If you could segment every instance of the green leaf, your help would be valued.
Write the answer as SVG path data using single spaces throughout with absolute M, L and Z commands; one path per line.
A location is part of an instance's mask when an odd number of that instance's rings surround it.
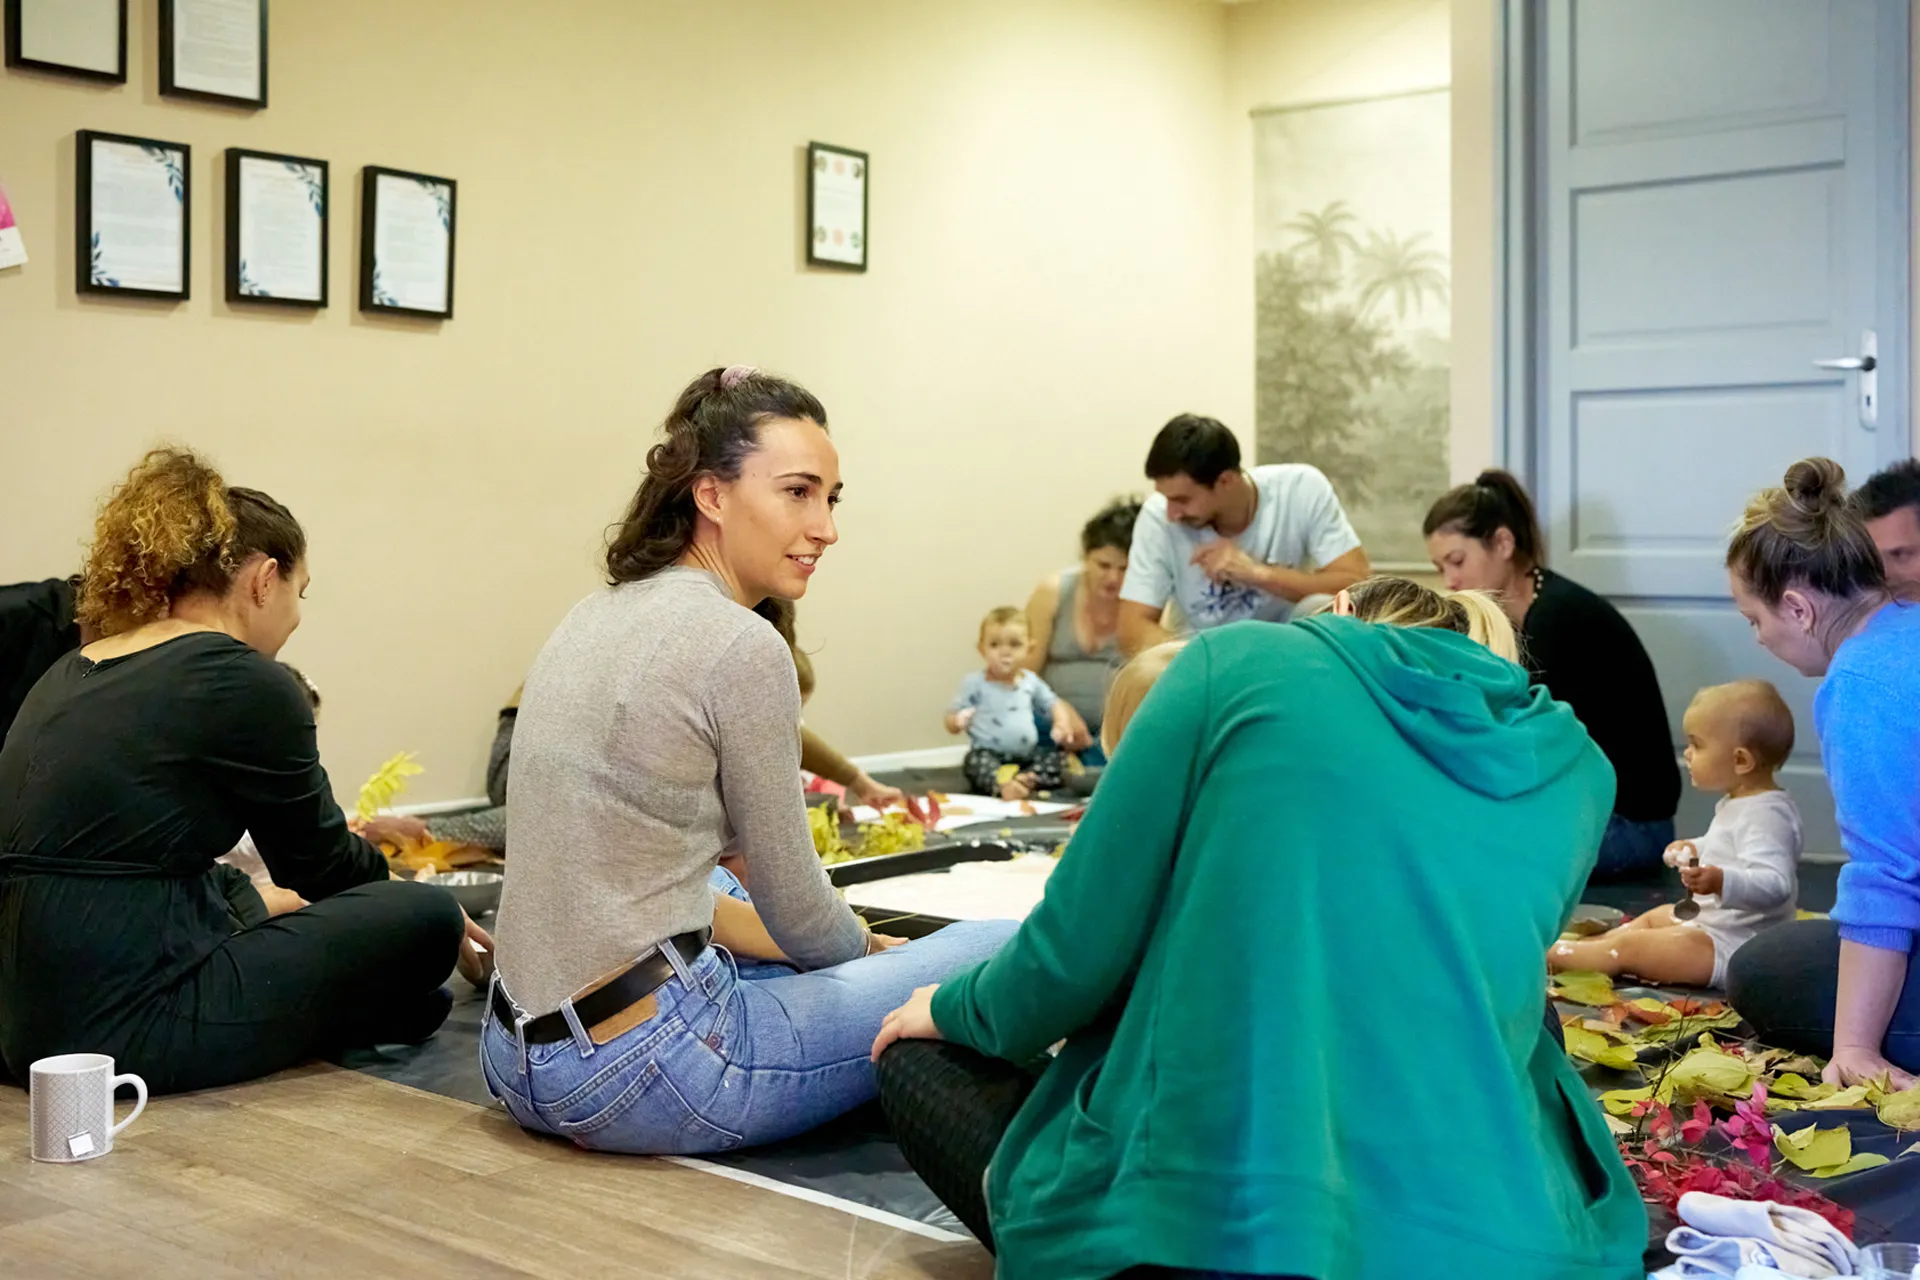
M 1860 1084 L 1844 1089 L 1830 1092 L 1826 1095 L 1805 1103 L 1805 1109 L 1813 1110 L 1856 1109 L 1872 1105 L 1868 1098 L 1870 1085 Z
M 1810 1176 L 1816 1178 L 1833 1178 L 1890 1163 L 1887 1157 L 1871 1153 L 1854 1154 L 1845 1164 L 1829 1168 L 1825 1168 L 1808 1171 Z
M 1903 1130 L 1920 1129 L 1920 1084 L 1906 1090 L 1888 1094 L 1878 1103 L 1877 1112 L 1880 1120 L 1893 1128 Z
M 1754 1077 L 1750 1067 L 1744 1061 L 1713 1046 L 1710 1040 L 1684 1056 L 1667 1071 L 1660 1085 L 1658 1096 L 1661 1101 L 1670 1101 L 1676 1097 L 1693 1098 L 1746 1097 L 1750 1092 Z
M 1616 1044 L 1604 1036 L 1579 1026 L 1568 1026 L 1563 1028 L 1564 1043 L 1569 1054 L 1576 1058 L 1617 1069 L 1630 1069 L 1638 1064 L 1634 1052 L 1629 1046 Z
M 1654 1090 L 1651 1085 L 1639 1088 L 1605 1091 L 1599 1095 L 1599 1100 L 1607 1112 L 1616 1116 L 1629 1115 L 1636 1104 L 1652 1099 Z
M 1818 1177 L 1830 1177 L 1885 1162 L 1885 1157 L 1855 1156 L 1852 1151 L 1850 1131 L 1844 1126 L 1823 1130 L 1810 1125 L 1790 1133 L 1775 1125 L 1773 1129 L 1775 1147 L 1789 1163 Z
M 1552 975 L 1550 991 L 1553 995 L 1573 1003 L 1603 1008 L 1615 1003 L 1616 999 L 1611 978 L 1597 971 L 1574 970 Z
M 1785 1072 L 1776 1077 L 1768 1086 L 1769 1095 L 1809 1101 L 1827 1098 L 1838 1092 L 1837 1086 L 1824 1083 L 1813 1083 L 1797 1073 Z

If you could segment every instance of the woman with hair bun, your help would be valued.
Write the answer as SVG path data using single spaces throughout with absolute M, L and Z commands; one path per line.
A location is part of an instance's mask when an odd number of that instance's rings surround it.
M 1825 1078 L 1849 1086 L 1888 1074 L 1896 1087 L 1908 1087 L 1920 1071 L 1920 982 L 1913 970 L 1916 931 L 1920 931 L 1920 798 L 1916 791 L 1916 761 L 1920 761 L 1920 607 L 1895 602 L 1872 536 L 1844 490 L 1844 472 L 1831 459 L 1813 458 L 1794 463 L 1779 486 L 1754 497 L 1726 553 L 1732 593 L 1762 647 L 1804 675 L 1823 679 L 1814 699 L 1815 725 L 1846 855 L 1830 919 L 1787 923 L 1757 935 L 1734 955 L 1727 972 L 1729 997 L 1768 1043 L 1831 1057 Z
M 1599 848 L 1595 874 L 1601 877 L 1655 871 L 1674 836 L 1673 820 L 1682 794 L 1677 751 L 1653 664 L 1631 625 L 1608 600 L 1546 567 L 1546 546 L 1532 502 L 1517 478 L 1505 470 L 1490 469 L 1443 495 L 1430 509 L 1423 526 L 1429 556 L 1450 590 L 1475 589 L 1493 593 L 1519 633 L 1521 658 L 1536 683 L 1570 707 L 1612 765 L 1617 779 L 1614 810 Z
M 298 625 L 308 576 L 305 533 L 285 507 L 259 491 L 231 486 L 191 451 L 156 449 L 137 465 L 101 508 L 81 584 L 78 617 L 102 637 L 60 659 L 30 691 L 0 753 L 0 1058 L 20 1078 L 34 1059 L 73 1051 L 104 1052 L 160 1093 L 245 1081 L 348 1046 L 425 1040 L 440 1027 L 451 1003 L 443 984 L 457 963 L 476 981 L 485 977 L 467 939 L 489 942 L 445 891 L 390 880 L 385 858 L 349 828 L 318 758 L 312 706 L 275 656 Z M 313 905 L 236 932 L 214 863 L 248 830 L 274 880 Z
M 918 987 L 989 956 L 1012 931 L 1011 921 L 960 922 L 913 943 L 872 933 L 833 888 L 813 847 L 800 784 L 800 698 L 791 643 L 791 611 L 838 535 L 839 463 L 819 400 L 792 382 L 739 365 L 702 374 L 680 394 L 605 557 L 609 586 L 579 602 L 554 632 L 527 677 L 516 728 L 508 802 L 510 857 L 499 916 L 499 966 L 481 1035 L 486 1084 L 519 1124 L 596 1150 L 689 1155 L 778 1140 L 814 1127 L 876 1096 L 867 1050 L 882 1015 Z M 736 846 L 750 872 L 752 899 L 717 861 Z
M 1104 753 L 1099 746 L 1105 699 L 1122 659 L 1118 635 L 1121 591 L 1127 574 L 1133 530 L 1143 505 L 1137 497 L 1116 498 L 1087 521 L 1081 532 L 1082 563 L 1050 576 L 1037 586 L 1025 607 L 1030 640 L 1023 666 L 1043 678 L 1060 697 L 1053 715 L 1063 718 L 1067 733 L 1066 748 L 1082 753 L 1088 764 L 1104 763 Z

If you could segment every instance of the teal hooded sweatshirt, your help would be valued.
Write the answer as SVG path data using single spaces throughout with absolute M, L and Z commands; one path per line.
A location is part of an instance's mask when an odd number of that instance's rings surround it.
M 1140 1264 L 1331 1280 L 1620 1280 L 1639 1275 L 1648 1219 L 1601 1116 L 1544 1020 L 1544 955 L 1577 902 L 1614 799 L 1613 771 L 1568 708 L 1529 686 L 1527 673 L 1459 635 L 1323 616 L 1292 624 L 1240 623 L 1201 635 L 1177 658 L 1142 705 L 1039 905 L 999 955 L 939 987 L 932 1012 L 944 1038 L 1008 1060 L 1026 1060 L 1067 1039 L 998 1147 L 986 1185 L 1003 1280 L 1101 1280 Z

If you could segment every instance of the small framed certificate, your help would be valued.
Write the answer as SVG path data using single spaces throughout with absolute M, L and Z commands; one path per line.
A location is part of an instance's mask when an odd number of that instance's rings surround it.
M 4 0 L 6 65 L 123 84 L 127 79 L 128 0 Z
M 77 133 L 77 287 L 81 293 L 102 293 L 184 300 L 189 297 L 191 179 L 189 146 L 184 144 L 84 130 Z
M 268 0 L 160 0 L 160 93 L 256 108 L 267 107 Z
M 867 191 L 870 163 L 867 153 L 815 142 L 808 145 L 808 264 L 864 272 L 868 261 Z
M 328 305 L 329 168 L 327 161 L 231 148 L 226 152 L 226 295 L 229 302 L 268 303 L 319 308 Z
M 363 168 L 361 244 L 360 306 L 363 311 L 451 319 L 453 312 L 457 192 L 455 180 L 376 166 Z

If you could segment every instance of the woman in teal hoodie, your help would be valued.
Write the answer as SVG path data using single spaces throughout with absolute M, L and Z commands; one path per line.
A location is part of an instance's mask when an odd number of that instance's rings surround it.
M 1612 770 L 1568 708 L 1530 687 L 1525 670 L 1454 632 L 1323 616 L 1287 625 L 1240 623 L 1194 638 L 1145 700 L 1040 904 L 1001 953 L 891 1014 L 875 1053 L 897 1037 L 942 1039 L 1014 1064 L 1066 1042 L 1026 1095 L 1015 1070 L 997 1085 L 1012 1121 L 993 1152 L 984 1184 L 1001 1280 L 1088 1280 L 1169 1271 L 1340 1280 L 1494 1277 L 1504 1280 L 1619 1280 L 1639 1274 L 1647 1217 L 1600 1115 L 1543 1019 L 1542 956 L 1579 899 L 1614 798 Z M 900 1048 L 881 1060 L 883 1096 L 895 1061 L 915 1054 Z

